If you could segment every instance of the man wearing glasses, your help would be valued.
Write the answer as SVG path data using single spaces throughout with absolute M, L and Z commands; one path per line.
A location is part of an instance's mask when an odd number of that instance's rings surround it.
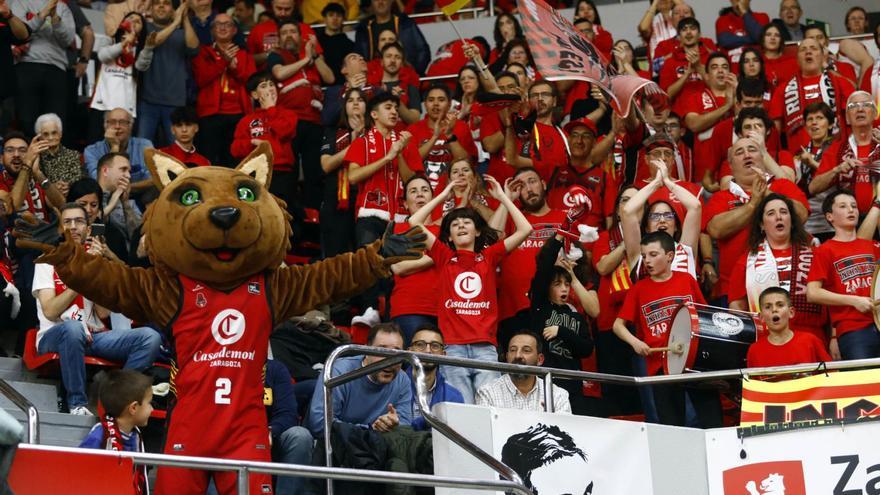
M 878 118 L 878 111 L 870 93 L 861 90 L 855 92 L 847 99 L 846 110 L 846 122 L 850 129 L 842 134 L 849 139 L 839 139 L 832 143 L 823 155 L 815 177 L 809 186 L 814 195 L 820 193 L 836 185 L 854 192 L 860 215 L 866 215 L 870 209 L 874 198 L 874 185 L 877 180 L 877 169 L 880 162 L 880 130 L 873 129 L 873 122 Z
M 104 118 L 104 139 L 91 144 L 85 148 L 84 153 L 85 164 L 89 176 L 97 180 L 98 164 L 99 160 L 108 153 L 124 153 L 129 156 L 131 164 L 131 188 L 134 193 L 152 186 L 151 176 L 144 162 L 144 149 L 153 147 L 153 143 L 149 139 L 133 137 L 132 132 L 134 120 L 128 112 L 121 108 L 116 108 L 105 113 Z
M 426 362 L 422 362 L 425 373 L 425 384 L 429 394 L 428 401 L 431 407 L 441 402 L 464 403 L 463 395 L 454 387 L 447 383 L 442 373 L 438 373 L 439 364 Z M 411 344 L 408 350 L 416 352 L 438 355 L 446 355 L 444 338 L 440 329 L 432 324 L 424 324 L 415 331 Z M 422 414 L 418 399 L 415 383 L 415 377 L 411 376 L 413 401 L 412 402 L 412 421 L 411 425 L 415 431 L 423 431 L 431 429 Z
M 39 320 L 39 329 L 37 335 L 37 349 L 39 353 L 55 352 L 60 354 L 62 381 L 67 392 L 67 402 L 70 413 L 76 415 L 92 415 L 87 407 L 85 355 L 94 356 L 124 363 L 124 367 L 141 371 L 152 365 L 159 352 L 161 341 L 160 335 L 149 327 L 109 330 L 101 320 L 109 316 L 109 310 L 101 307 L 66 286 L 56 274 L 52 265 L 39 263 L 35 265 L 32 292 L 37 301 L 37 313 Z M 84 209 L 75 203 L 67 203 L 61 209 L 59 222 L 63 231 L 68 231 L 74 241 L 82 243 L 89 254 L 100 254 L 97 246 L 90 246 L 85 242 L 89 232 L 87 215 Z

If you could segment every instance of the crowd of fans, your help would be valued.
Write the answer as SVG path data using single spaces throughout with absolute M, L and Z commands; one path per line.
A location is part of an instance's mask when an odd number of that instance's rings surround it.
M 396 264 L 392 282 L 375 286 L 334 310 L 334 321 L 371 326 L 370 345 L 494 361 L 623 374 L 660 375 L 674 308 L 683 302 L 761 313 L 768 330 L 749 353 L 749 365 L 880 357 L 871 286 L 880 246 L 875 240 L 880 209 L 880 26 L 869 27 L 865 8 L 853 7 L 844 14 L 848 33 L 873 36 L 873 45 L 847 38 L 832 46 L 824 25 L 805 25 L 798 0 L 781 0 L 776 20 L 738 0 L 717 14 L 679 0 L 654 0 L 637 26 L 641 40 L 618 39 L 604 28 L 592 0 L 575 1 L 572 21 L 617 73 L 653 78 L 669 99 L 638 93 L 635 111 L 625 118 L 614 113 L 607 95 L 588 82 L 543 80 L 510 3 L 498 2 L 493 33 L 443 44 L 433 59 L 418 24 L 404 13 L 436 9 L 432 2 L 348 2 L 275 0 L 266 6 L 251 0 L 129 0 L 104 6 L 98 1 L 0 0 L 0 128 L 3 132 L 0 207 L 5 223 L 3 328 L 19 340 L 7 350 L 22 355 L 25 330 L 38 326 L 37 351 L 60 353 L 68 407 L 73 414 L 88 414 L 82 355 L 103 356 L 142 371 L 162 354 L 160 336 L 82 298 L 8 236 L 15 219 L 26 212 L 45 222 L 55 218 L 94 254 L 141 267 L 150 264 L 139 229 L 143 211 L 156 196 L 144 158 L 145 148 L 156 147 L 189 166 L 232 165 L 265 141 L 274 152 L 271 192 L 287 202 L 297 243 L 306 211 L 318 212 L 322 257 L 345 253 L 380 238 L 392 222 L 397 233 L 418 225 L 428 232 L 428 250 L 421 259 Z M 670 386 L 643 393 L 558 379 L 552 392 L 556 411 L 608 416 L 642 411 L 649 420 L 678 425 L 720 426 L 722 419 L 718 392 Z M 336 421 L 384 433 L 405 425 L 424 430 L 409 376 L 397 366 L 334 389 Z M 431 400 L 542 410 L 545 384 L 533 376 L 451 367 L 428 366 Z M 323 435 L 323 390 L 306 387 L 279 397 L 300 397 L 302 409 L 272 435 L 299 428 L 282 442 L 304 462 L 311 456 L 311 436 Z M 87 112 L 79 107 L 76 95 L 93 54 L 100 63 Z M 104 8 L 107 43 L 99 46 L 82 8 Z M 376 359 L 342 358 L 335 373 L 349 372 Z M 715 40 L 701 36 L 701 21 L 715 20 Z M 490 103 L 492 95 L 514 95 L 506 107 Z M 453 74 L 453 79 L 423 83 L 424 75 Z M 342 24 L 357 18 L 353 42 Z M 636 52 L 644 52 L 648 63 L 637 64 Z

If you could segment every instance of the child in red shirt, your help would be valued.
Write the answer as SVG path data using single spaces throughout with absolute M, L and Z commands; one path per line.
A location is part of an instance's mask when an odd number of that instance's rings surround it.
M 667 345 L 669 332 L 675 310 L 685 302 L 705 304 L 699 285 L 693 277 L 685 273 L 673 272 L 671 268 L 675 251 L 675 240 L 665 231 L 656 231 L 643 236 L 640 243 L 643 261 L 650 278 L 643 278 L 628 292 L 622 308 L 613 326 L 614 333 L 622 340 L 630 345 L 637 354 L 646 358 L 648 376 L 663 375 L 662 354 L 653 350 Z M 685 426 L 685 388 L 679 385 L 657 385 L 652 387 L 653 398 L 661 424 Z M 720 427 L 722 422 L 720 402 L 717 392 L 706 390 L 688 389 L 687 392 L 693 404 L 703 428 Z M 626 323 L 636 324 L 636 335 L 631 334 Z
M 764 290 L 759 297 L 759 302 L 762 318 L 769 333 L 761 336 L 757 342 L 750 346 L 747 357 L 747 367 L 765 367 L 780 366 L 830 361 L 831 357 L 825 349 L 823 344 L 814 334 L 807 332 L 794 332 L 789 326 L 789 320 L 795 316 L 788 291 L 779 287 L 771 287 Z
M 506 181 L 504 190 L 492 176 L 485 176 L 490 194 L 508 209 L 517 230 L 498 243 L 498 235 L 474 209 L 466 207 L 454 209 L 443 218 L 439 239 L 426 228 L 428 250 L 426 254 L 433 260 L 438 272 L 437 276 L 439 297 L 438 322 L 444 333 L 448 355 L 493 361 L 497 361 L 496 334 L 498 315 L 497 268 L 503 258 L 522 243 L 532 231 L 532 226 L 510 198 L 520 193 L 514 180 Z M 442 370 L 448 382 L 462 393 L 466 403 L 474 403 L 475 394 L 479 387 L 498 377 L 498 372 L 444 366 Z M 434 208 L 446 201 L 455 186 L 461 185 L 462 179 L 452 182 L 439 194 L 409 218 L 410 225 L 424 225 Z

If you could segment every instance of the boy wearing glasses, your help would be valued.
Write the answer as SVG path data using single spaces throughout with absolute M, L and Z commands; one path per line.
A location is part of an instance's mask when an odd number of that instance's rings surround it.
M 158 354 L 161 342 L 160 334 L 149 328 L 121 329 L 110 331 L 101 320 L 109 317 L 110 311 L 99 306 L 66 286 L 57 275 L 52 265 L 37 262 L 34 269 L 32 292 L 36 300 L 39 325 L 37 336 L 37 349 L 39 353 L 55 352 L 60 354 L 62 380 L 67 394 L 67 402 L 71 415 L 92 415 L 87 407 L 85 355 L 95 356 L 111 360 L 124 362 L 124 368 L 142 371 L 152 365 Z M 87 215 L 84 209 L 75 203 L 67 203 L 61 209 L 59 222 L 63 230 L 69 232 L 73 240 L 82 243 L 89 254 L 99 254 L 96 246 L 89 246 L 85 241 L 89 232 Z
M 429 405 L 433 408 L 435 404 L 443 402 L 464 403 L 463 395 L 454 387 L 446 382 L 442 374 L 438 372 L 440 365 L 423 361 L 423 367 L 425 374 L 425 385 L 430 395 L 428 399 Z M 427 323 L 417 328 L 409 348 L 410 351 L 446 356 L 444 337 L 440 329 L 435 325 Z M 430 427 L 421 413 L 421 408 L 417 398 L 417 392 L 415 384 L 415 378 L 411 376 L 412 370 L 410 370 L 412 393 L 412 428 L 417 431 L 428 431 Z
M 878 118 L 877 108 L 870 93 L 861 90 L 853 93 L 848 97 L 845 113 L 849 131 L 842 134 L 849 139 L 837 139 L 823 154 L 816 175 L 810 185 L 810 192 L 816 195 L 834 186 L 853 191 L 858 205 L 859 215 L 865 215 L 870 210 L 874 196 L 874 185 L 877 175 L 871 165 L 880 162 L 880 146 L 874 138 L 873 122 Z

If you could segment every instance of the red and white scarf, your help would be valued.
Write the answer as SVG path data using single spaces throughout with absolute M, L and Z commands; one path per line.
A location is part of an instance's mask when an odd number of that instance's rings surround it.
M 797 132 L 804 124 L 803 110 L 806 106 L 804 98 L 803 83 L 803 78 L 799 73 L 788 81 L 783 91 L 784 111 L 783 120 L 786 131 L 790 136 Z M 834 79 L 829 75 L 828 71 L 824 71 L 820 77 L 819 82 L 819 90 L 822 101 L 828 104 L 834 114 L 837 115 L 836 89 L 834 85 Z M 834 128 L 832 134 L 838 132 L 838 124 L 835 120 Z
M 871 69 L 870 82 L 871 94 L 873 95 L 875 103 L 878 109 L 880 109 L 880 58 L 875 60 Z
M 792 305 L 798 313 L 811 314 L 821 314 L 821 308 L 806 301 L 806 275 L 801 273 L 803 268 L 811 266 L 813 254 L 809 246 L 791 245 L 791 252 L 790 267 L 788 284 L 781 283 L 779 276 L 779 267 L 768 241 L 765 240 L 757 252 L 750 252 L 747 257 L 746 268 L 746 290 L 749 307 L 751 312 L 760 312 L 759 295 L 766 289 L 772 287 L 783 287 L 787 285 L 791 297 Z
M 368 180 L 360 185 L 365 189 L 359 194 L 362 199 L 357 213 L 357 217 L 377 217 L 389 222 L 398 213 L 400 201 L 403 196 L 402 184 L 397 162 L 399 158 L 395 158 L 373 174 Z M 388 140 L 374 127 L 365 133 L 365 166 L 375 162 L 387 155 L 391 147 L 388 142 L 392 144 L 400 138 L 395 130 L 390 130 Z
M 104 450 L 108 450 L 121 452 L 124 451 L 124 440 L 115 418 L 106 413 L 101 419 L 101 423 L 104 434 Z M 146 465 L 135 466 L 135 471 L 133 479 L 135 494 L 140 495 L 149 492 Z M 132 433 L 137 435 L 138 446 L 136 451 L 141 452 L 145 452 L 143 441 L 139 430 L 136 426 Z
M 880 163 L 880 146 L 872 141 L 872 146 L 866 161 L 865 166 L 859 166 L 845 174 L 839 174 L 838 183 L 841 188 L 852 190 L 856 183 L 865 182 L 876 182 L 877 173 L 872 165 L 876 163 Z M 846 158 L 858 159 L 858 145 L 853 134 L 848 137 L 847 146 L 840 146 L 836 163 L 842 163 Z M 859 177 L 872 176 L 872 179 L 859 181 Z

